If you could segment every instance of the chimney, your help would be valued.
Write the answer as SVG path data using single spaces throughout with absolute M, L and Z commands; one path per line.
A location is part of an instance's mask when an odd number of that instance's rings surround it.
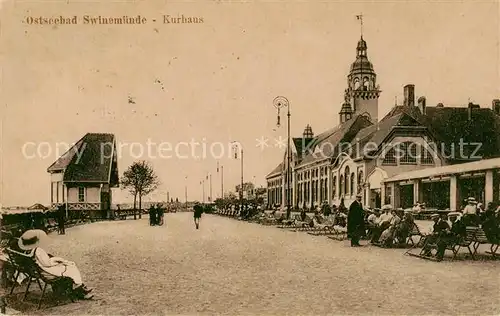
M 477 104 L 473 104 L 472 102 L 469 102 L 468 105 L 468 119 L 469 121 L 472 120 L 472 115 L 473 109 L 478 109 L 481 107 Z
M 498 115 L 500 115 L 500 99 L 494 99 L 492 102 L 492 108 L 493 112 L 497 114 Z
M 414 106 L 415 104 L 415 93 L 414 95 L 415 90 L 415 86 L 412 84 L 408 84 L 404 86 L 404 106 Z
M 422 97 L 418 98 L 418 107 L 421 113 L 421 114 L 425 115 L 426 109 L 426 99 L 423 95 Z

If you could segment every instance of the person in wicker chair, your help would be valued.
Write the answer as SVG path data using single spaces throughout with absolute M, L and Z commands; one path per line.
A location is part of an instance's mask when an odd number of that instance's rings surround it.
M 49 276 L 70 278 L 73 282 L 72 293 L 75 298 L 82 299 L 93 299 L 92 289 L 86 287 L 83 283 L 81 274 L 75 263 L 59 257 L 50 256 L 45 250 L 40 247 L 41 244 L 47 237 L 46 233 L 41 230 L 27 230 L 18 240 L 18 245 L 21 250 L 34 257 L 36 264 Z

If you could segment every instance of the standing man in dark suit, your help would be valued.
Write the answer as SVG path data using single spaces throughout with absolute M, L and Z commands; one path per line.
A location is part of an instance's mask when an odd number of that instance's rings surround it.
M 58 208 L 57 216 L 58 218 L 58 234 L 63 235 L 65 234 L 65 207 L 64 205 L 60 205 Z
M 351 247 L 355 247 L 360 246 L 359 241 L 361 237 L 364 233 L 364 211 L 362 207 L 361 200 L 361 194 L 358 194 L 355 201 L 352 202 L 349 208 L 348 216 L 347 221 L 347 232 L 348 236 L 351 240 Z

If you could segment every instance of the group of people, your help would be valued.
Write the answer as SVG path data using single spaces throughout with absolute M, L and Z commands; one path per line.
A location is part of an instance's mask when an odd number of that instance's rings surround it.
M 466 205 L 461 212 L 452 212 L 447 215 L 432 214 L 431 217 L 434 223 L 431 233 L 426 238 L 423 249 L 423 256 L 433 256 L 432 249 L 436 248 L 436 254 L 434 255 L 437 260 L 442 260 L 447 247 L 457 243 L 466 236 L 466 227 L 482 227 L 488 241 L 494 244 L 500 242 L 500 206 L 492 202 L 488 203 L 486 208 L 480 203 L 479 203 L 472 197 L 468 197 Z
M 414 225 L 414 219 L 411 211 L 409 210 L 404 211 L 403 209 L 393 209 L 391 205 L 384 205 L 381 211 L 374 209 L 367 219 L 368 227 L 368 235 L 369 233 L 371 243 L 387 246 L 406 244 L 406 241 Z
M 162 205 L 158 204 L 154 205 L 151 205 L 149 209 L 149 216 L 150 226 L 162 226 L 164 222 L 164 216 L 165 210 Z

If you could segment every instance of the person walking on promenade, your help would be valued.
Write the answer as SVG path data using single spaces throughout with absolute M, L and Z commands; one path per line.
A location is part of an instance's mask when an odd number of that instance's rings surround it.
M 65 234 L 65 209 L 64 205 L 60 205 L 58 208 L 57 214 L 58 224 L 58 234 L 63 235 Z
M 358 194 L 355 201 L 352 202 L 349 208 L 348 216 L 347 221 L 347 232 L 348 236 L 351 240 L 351 247 L 355 247 L 360 246 L 359 241 L 362 236 L 365 232 L 364 223 L 364 211 L 361 202 L 361 196 L 362 195 Z
M 150 226 L 152 226 L 156 225 L 156 211 L 154 205 L 151 205 L 149 209 L 149 220 Z
M 196 228 L 197 229 L 199 229 L 199 225 L 202 213 L 203 213 L 203 207 L 199 204 L 197 203 L 194 207 L 194 220 Z
M 158 225 L 163 226 L 164 222 L 164 210 L 162 205 L 160 204 L 158 204 L 157 207 L 157 213 L 158 221 Z

